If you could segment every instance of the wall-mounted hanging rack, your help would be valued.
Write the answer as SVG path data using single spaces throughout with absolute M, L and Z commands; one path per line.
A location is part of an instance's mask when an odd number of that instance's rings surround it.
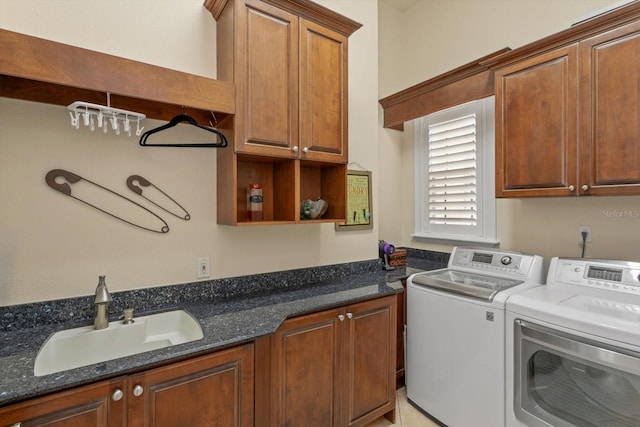
M 188 115 L 184 114 L 179 114 L 171 119 L 169 123 L 147 131 L 142 135 L 139 141 L 140 146 L 147 147 L 198 147 L 221 148 L 227 147 L 228 141 L 222 132 L 212 127 L 203 126 L 197 123 L 195 119 Z M 191 125 L 217 135 L 217 142 L 187 143 L 168 143 L 152 144 L 147 142 L 149 137 L 154 134 L 176 126 L 177 124 L 185 122 Z
M 110 106 L 110 94 L 107 93 L 107 106 L 80 101 L 76 101 L 67 107 L 70 112 L 71 124 L 75 129 L 79 129 L 81 122 L 93 132 L 96 127 L 102 130 L 106 134 L 109 128 L 117 135 L 120 135 L 120 128 L 122 123 L 122 130 L 130 137 L 132 133 L 134 123 L 136 136 L 141 136 L 144 127 L 140 126 L 142 120 L 146 118 L 144 114 L 116 108 Z

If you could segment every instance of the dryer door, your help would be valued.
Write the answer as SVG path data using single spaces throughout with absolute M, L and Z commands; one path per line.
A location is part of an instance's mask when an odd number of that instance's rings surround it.
M 515 358 L 516 364 L 515 387 L 515 412 L 518 419 L 530 426 L 537 426 L 632 427 L 640 425 L 640 354 L 571 335 L 519 320 L 515 324 Z

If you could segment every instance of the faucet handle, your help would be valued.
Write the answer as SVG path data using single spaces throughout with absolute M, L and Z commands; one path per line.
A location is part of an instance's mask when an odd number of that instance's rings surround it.
M 124 313 L 122 317 L 123 318 L 123 322 L 121 323 L 125 324 L 125 325 L 134 323 L 135 321 L 133 318 L 133 313 L 134 309 L 132 308 L 128 308 L 124 310 Z

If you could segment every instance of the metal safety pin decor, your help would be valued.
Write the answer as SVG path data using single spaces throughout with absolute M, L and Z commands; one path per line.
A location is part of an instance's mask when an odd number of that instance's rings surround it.
M 176 217 L 187 221 L 191 219 L 189 212 L 176 201 L 152 183 L 143 177 L 138 175 L 130 175 L 127 180 L 127 187 L 132 191 L 144 198 L 159 208 Z M 145 187 L 145 191 L 140 187 Z
M 148 231 L 159 233 L 168 233 L 170 227 L 163 219 L 142 205 L 116 192 L 71 172 L 60 169 L 53 169 L 46 174 L 45 182 L 53 189 L 123 222 Z

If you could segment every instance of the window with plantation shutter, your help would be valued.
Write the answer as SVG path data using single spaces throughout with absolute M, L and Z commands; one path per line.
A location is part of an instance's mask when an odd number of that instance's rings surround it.
M 494 165 L 493 96 L 431 114 L 415 120 L 416 186 L 416 216 L 414 237 L 455 241 L 496 243 L 495 226 Z
M 476 180 L 476 114 L 461 117 L 445 122 L 429 124 L 428 131 L 429 146 L 428 151 L 428 186 L 429 222 L 433 224 L 448 224 L 477 225 Z

